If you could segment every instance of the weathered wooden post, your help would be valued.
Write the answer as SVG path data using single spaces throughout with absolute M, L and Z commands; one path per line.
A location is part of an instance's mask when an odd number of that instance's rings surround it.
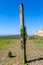
M 24 51 L 24 65 L 26 62 L 26 29 L 24 23 L 24 9 L 23 4 L 20 4 L 20 22 L 21 30 L 20 28 L 21 36 L 21 46 Z
M 23 45 L 24 40 L 23 42 L 24 38 L 23 35 L 24 37 L 23 33 L 24 35 L 24 11 L 23 4 L 20 4 L 20 23 L 21 31 L 20 29 L 21 35 L 21 47 L 23 50 L 24 44 Z

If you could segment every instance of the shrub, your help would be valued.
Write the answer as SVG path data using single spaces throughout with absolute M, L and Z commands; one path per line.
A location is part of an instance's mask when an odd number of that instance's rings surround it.
M 10 52 L 12 51 L 8 52 L 8 57 L 11 58 L 12 56 L 12 52 Z

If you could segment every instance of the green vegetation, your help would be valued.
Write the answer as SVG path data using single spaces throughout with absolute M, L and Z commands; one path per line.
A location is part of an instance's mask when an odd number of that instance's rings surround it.
M 25 42 L 27 35 L 25 25 L 23 29 L 21 29 L 21 36 L 20 34 L 21 38 L 21 47 L 23 50 L 24 46 L 24 43 L 27 43 Z
M 8 38 L 10 37 L 6 38 L 8 37 L 3 38 L 5 37 L 0 37 L 0 51 L 2 49 L 7 50 L 9 45 L 11 44 L 15 44 L 16 40 L 20 40 L 20 38 L 15 39 L 17 38 Z M 37 36 L 28 36 L 27 38 L 28 42 L 36 44 L 43 44 L 43 37 Z M 22 46 L 23 48 L 23 45 Z
M 14 38 L 5 37 L 0 37 L 0 49 L 7 50 L 9 45 L 15 43 L 16 41 L 17 40 L 19 39 L 17 38 L 18 39 Z

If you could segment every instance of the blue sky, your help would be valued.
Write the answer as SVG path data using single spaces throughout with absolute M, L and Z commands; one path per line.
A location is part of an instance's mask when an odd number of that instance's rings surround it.
M 35 31 L 41 28 L 43 28 L 43 0 L 0 0 L 0 36 L 1 34 L 4 35 L 13 35 L 20 34 L 20 13 L 19 4 L 22 3 L 24 4 L 24 20 L 25 18 L 24 22 L 25 20 L 25 25 L 27 30 L 27 34 L 34 34 Z

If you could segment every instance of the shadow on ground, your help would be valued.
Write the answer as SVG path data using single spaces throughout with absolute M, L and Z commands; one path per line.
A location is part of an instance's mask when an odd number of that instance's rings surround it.
M 39 57 L 41 58 L 39 58 L 27 61 L 26 59 L 26 63 L 31 63 L 31 62 L 43 60 L 43 58 Z
M 11 56 L 11 58 L 17 57 L 15 56 Z

